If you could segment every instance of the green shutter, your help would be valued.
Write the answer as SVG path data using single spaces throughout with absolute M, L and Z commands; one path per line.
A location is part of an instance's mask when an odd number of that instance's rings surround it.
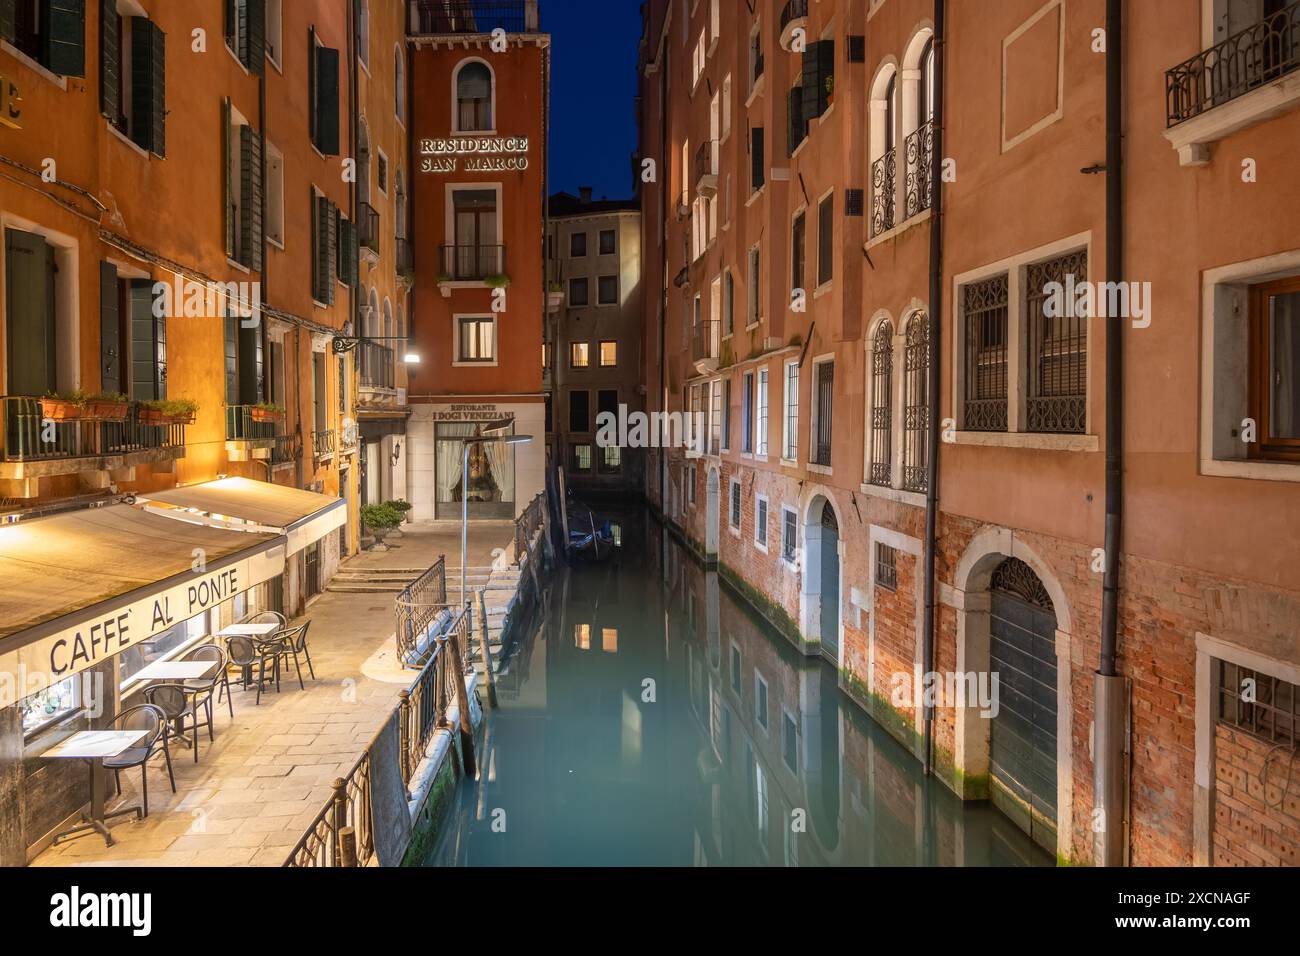
M 55 347 L 54 252 L 41 236 L 9 228 L 5 233 L 7 317 L 8 394 L 38 397 L 56 388 Z
M 340 280 L 350 287 L 355 287 L 358 280 L 358 246 L 356 225 L 353 221 L 340 217 L 338 244 L 339 244 L 337 273 Z
M 228 44 L 233 40 L 236 34 L 237 10 L 240 0 L 224 0 L 224 35 Z
M 226 257 L 232 259 L 236 257 L 236 225 L 232 207 L 232 201 L 234 193 L 232 171 L 232 110 L 230 98 L 225 98 L 222 103 L 222 126 L 221 131 L 223 178 L 223 217 Z
M 0 38 L 11 43 L 15 42 L 17 33 L 16 18 L 17 0 L 0 0 Z
M 314 28 L 309 27 L 308 46 L 308 108 L 309 138 L 314 144 L 317 139 L 317 117 L 316 96 L 317 80 L 316 37 Z
M 238 40 L 236 52 L 237 57 L 247 68 L 248 62 L 248 10 L 246 0 L 237 0 L 235 15 L 237 22 L 237 29 Z
M 121 321 L 118 294 L 117 269 L 111 262 L 100 262 L 100 342 L 101 364 L 101 389 L 106 392 L 125 392 L 122 362 L 121 335 Z
M 338 234 L 337 230 L 338 214 L 338 209 L 330 200 L 325 199 L 326 207 L 323 218 L 324 218 L 326 237 L 326 256 L 323 269 L 328 296 L 324 301 L 331 306 L 335 303 L 336 286 L 334 275 L 336 258 L 338 254 Z
M 133 139 L 142 148 L 150 151 L 161 157 L 165 157 L 165 35 L 152 21 L 139 17 L 131 19 L 132 29 Z
M 158 340 L 158 323 L 153 314 L 152 283 L 146 280 L 133 280 L 130 284 L 129 301 L 131 348 L 131 396 L 138 401 L 156 400 L 164 397 L 162 385 L 165 375 L 160 357 L 165 361 L 165 353 L 160 352 L 160 344 Z
M 765 185 L 765 162 L 764 127 L 754 127 L 751 133 L 751 173 L 752 189 L 756 191 Z
M 238 261 L 254 271 L 262 271 L 262 147 L 259 134 L 250 126 L 246 124 L 240 127 L 240 189 Z
M 245 65 L 253 75 L 261 76 L 264 74 L 265 60 L 265 0 L 246 0 L 246 13 L 247 21 L 245 33 L 246 53 Z
M 338 155 L 340 146 L 339 97 L 340 67 L 338 50 L 322 47 L 316 47 L 317 65 L 315 79 L 316 109 L 316 132 L 315 143 L 320 152 L 328 156 Z
M 227 314 L 224 320 L 225 389 L 227 406 L 239 406 L 239 386 L 238 335 L 239 331 L 238 318 Z
M 59 75 L 85 78 L 85 0 L 47 0 L 42 7 L 42 31 L 44 40 L 45 64 L 50 71 Z
M 119 94 L 119 83 L 121 63 L 121 41 L 115 0 L 100 0 L 100 104 L 101 112 L 112 123 L 116 122 L 120 111 Z

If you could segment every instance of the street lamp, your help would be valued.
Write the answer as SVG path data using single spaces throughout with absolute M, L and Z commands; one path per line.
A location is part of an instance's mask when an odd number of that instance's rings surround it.
M 462 532 L 461 603 L 463 607 L 467 606 L 466 584 L 468 510 L 468 473 L 469 455 L 471 447 L 490 443 L 498 443 L 510 446 L 526 444 L 532 441 L 532 435 L 500 435 L 514 425 L 513 419 L 505 419 L 500 421 L 490 422 L 483 426 L 482 435 L 462 438 L 463 449 L 462 460 Z
M 335 354 L 344 354 L 355 350 L 363 342 L 385 342 L 389 341 L 407 343 L 412 341 L 411 336 L 353 336 L 340 334 L 333 337 L 332 344 Z M 419 364 L 421 360 L 420 354 L 408 345 L 403 355 L 404 364 L 412 365 Z

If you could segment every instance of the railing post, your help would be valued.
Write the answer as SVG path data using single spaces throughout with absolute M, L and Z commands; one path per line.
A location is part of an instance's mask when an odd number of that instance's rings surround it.
M 357 844 L 355 829 L 351 827 L 345 827 L 340 830 L 340 866 L 348 868 L 358 867 Z
M 467 618 L 462 616 L 461 624 L 450 631 L 448 637 L 448 646 L 451 651 L 451 670 L 456 683 L 455 693 L 459 712 L 459 724 L 463 766 L 467 778 L 477 777 L 472 719 L 470 714 L 468 694 L 465 683 L 465 673 L 458 632 L 464 632 Z
M 333 855 L 334 865 L 339 867 L 343 854 L 342 837 L 347 821 L 347 804 L 346 781 L 342 778 L 336 778 L 333 785 L 332 810 Z
M 410 738 L 410 695 L 409 690 L 403 689 L 399 694 L 399 762 L 404 784 L 408 783 L 411 777 L 410 756 L 411 743 Z

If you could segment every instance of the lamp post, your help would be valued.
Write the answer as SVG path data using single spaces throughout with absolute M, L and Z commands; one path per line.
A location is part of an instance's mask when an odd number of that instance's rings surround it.
M 490 443 L 501 443 L 509 446 L 525 444 L 532 441 L 532 435 L 495 435 L 490 433 L 499 433 L 513 426 L 513 418 L 489 423 L 484 426 L 482 435 L 462 439 L 463 448 L 462 459 L 462 543 L 461 580 L 461 604 L 463 608 L 468 606 L 466 583 L 468 512 L 468 473 L 469 455 L 471 447 Z

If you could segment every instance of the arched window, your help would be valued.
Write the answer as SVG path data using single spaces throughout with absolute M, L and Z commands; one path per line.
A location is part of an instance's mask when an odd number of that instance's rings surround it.
M 906 343 L 904 377 L 905 409 L 904 413 L 903 486 L 905 490 L 922 493 L 928 490 L 928 447 L 930 416 L 929 381 L 930 357 L 930 338 L 928 317 L 918 311 L 912 315 L 906 326 Z
M 896 139 L 898 83 L 896 71 L 890 78 L 885 91 L 885 111 L 884 148 L 887 153 L 893 151 L 896 145 Z
M 910 219 L 930 208 L 932 200 L 933 158 L 933 121 L 935 96 L 934 41 L 932 31 L 925 29 L 918 32 L 909 45 L 903 64 L 903 86 L 901 98 L 904 113 L 899 132 L 902 137 L 903 155 L 900 159 L 904 167 L 904 220 Z
M 369 142 L 369 132 L 367 120 L 362 116 L 358 128 L 358 146 L 356 164 L 356 171 L 357 195 L 359 202 L 370 203 L 370 166 L 371 152 Z
M 407 226 L 406 193 L 403 173 L 399 168 L 395 177 L 395 237 L 399 239 L 407 239 Z
M 870 484 L 885 487 L 892 487 L 892 434 L 893 418 L 892 395 L 893 343 L 893 326 L 889 320 L 883 320 L 878 326 L 872 341 L 872 370 L 869 448 L 870 452 L 868 479 Z
M 385 340 L 385 345 L 391 348 L 394 336 L 393 325 L 393 317 L 391 301 L 386 297 L 383 304 L 383 318 L 382 335 Z
M 380 323 L 379 302 L 377 292 L 371 288 L 368 296 L 365 319 L 365 324 L 368 337 L 376 338 L 380 336 Z
M 405 124 L 405 100 L 406 86 L 403 54 L 399 45 L 394 47 L 394 73 L 395 107 L 396 115 L 399 121 Z
M 896 223 L 897 164 L 898 108 L 899 88 L 897 67 L 891 63 L 881 69 L 872 85 L 869 122 L 869 157 L 871 161 L 872 200 L 871 233 L 874 237 L 892 229 Z
M 924 126 L 933 118 L 935 105 L 934 46 L 932 35 L 926 42 L 921 55 L 920 62 L 921 76 L 919 94 L 917 100 L 917 127 Z
M 464 63 L 456 75 L 457 132 L 488 131 L 493 129 L 493 79 L 491 71 L 487 64 L 477 60 Z

